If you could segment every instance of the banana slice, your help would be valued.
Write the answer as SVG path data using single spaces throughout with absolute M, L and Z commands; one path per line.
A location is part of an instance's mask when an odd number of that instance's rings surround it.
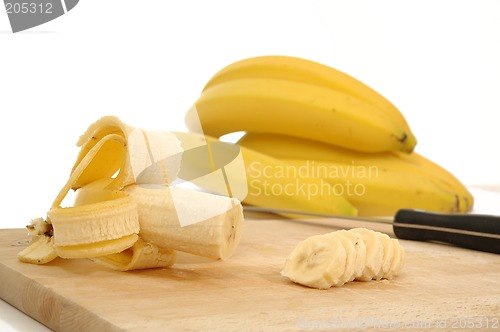
M 344 274 L 345 270 L 347 253 L 341 241 L 335 237 L 328 235 L 316 235 L 308 238 L 299 243 L 291 253 L 286 260 L 281 275 L 286 277 L 295 282 L 309 287 L 321 289 L 327 289 L 338 283 Z
M 365 281 L 369 281 L 373 279 L 379 272 L 382 266 L 383 258 L 383 247 L 382 243 L 379 239 L 375 232 L 364 228 L 356 228 L 348 231 L 358 233 L 366 244 L 366 254 L 365 267 L 361 275 L 355 278 L 356 280 Z
M 334 232 L 327 235 L 329 235 L 334 237 L 338 239 L 343 245 L 346 252 L 346 261 L 344 274 L 340 277 L 338 282 L 333 286 L 341 286 L 346 283 L 355 279 L 354 274 L 356 266 L 356 261 L 357 253 L 356 248 L 353 241 L 348 237 L 344 235 L 346 231 L 342 232 L 338 232 Z
M 391 239 L 391 242 L 393 250 L 393 255 L 390 268 L 389 268 L 388 272 L 384 274 L 384 278 L 389 279 L 389 280 L 394 278 L 401 270 L 402 269 L 405 255 L 405 251 L 403 247 L 399 244 L 398 240 L 394 239 Z
M 400 250 L 400 257 L 396 266 L 393 272 L 394 274 L 394 276 L 399 274 L 401 271 L 404 265 L 405 257 L 405 251 L 404 247 L 401 246 L 397 240 L 395 240 Z
M 360 234 L 355 232 L 349 232 L 345 230 L 340 230 L 336 232 L 345 237 L 349 239 L 354 246 L 355 250 L 355 258 L 353 262 L 353 275 L 349 278 L 348 282 L 350 282 L 361 276 L 365 268 L 366 256 L 366 245 L 362 238 Z
M 392 265 L 394 248 L 391 238 L 387 235 L 379 232 L 375 232 L 381 242 L 383 247 L 383 257 L 382 266 L 378 274 L 374 276 L 374 280 L 379 280 L 383 278 L 390 270 Z

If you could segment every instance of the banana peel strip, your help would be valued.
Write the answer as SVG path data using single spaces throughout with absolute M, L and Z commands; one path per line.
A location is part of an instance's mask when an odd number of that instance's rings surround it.
M 118 253 L 92 258 L 92 261 L 115 270 L 124 271 L 139 269 L 145 269 L 153 267 L 168 267 L 174 264 L 176 259 L 176 251 L 171 249 L 161 248 L 151 243 L 149 243 L 139 238 L 131 248 Z

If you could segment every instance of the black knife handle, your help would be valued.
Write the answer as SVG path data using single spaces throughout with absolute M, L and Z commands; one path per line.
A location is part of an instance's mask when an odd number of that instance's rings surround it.
M 430 213 L 425 211 L 405 209 L 401 209 L 396 214 L 394 220 L 393 229 L 395 234 L 398 238 L 403 239 L 422 241 L 432 241 L 443 242 L 465 248 L 493 253 L 500 254 L 500 217 L 491 215 L 467 214 L 450 214 Z

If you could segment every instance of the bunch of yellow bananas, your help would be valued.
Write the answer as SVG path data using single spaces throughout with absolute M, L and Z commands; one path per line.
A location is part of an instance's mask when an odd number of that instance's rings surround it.
M 467 212 L 473 207 L 473 198 L 465 186 L 447 170 L 414 152 L 416 139 L 402 113 L 383 96 L 358 80 L 338 70 L 309 60 L 286 56 L 260 56 L 239 61 L 229 65 L 218 72 L 209 80 L 195 104 L 186 115 L 186 124 L 189 130 L 195 132 L 202 130 L 205 135 L 217 138 L 230 133 L 247 132 L 238 142 L 245 161 L 249 191 L 243 203 L 268 208 L 344 215 L 381 216 L 393 215 L 400 208 L 415 208 L 438 212 Z

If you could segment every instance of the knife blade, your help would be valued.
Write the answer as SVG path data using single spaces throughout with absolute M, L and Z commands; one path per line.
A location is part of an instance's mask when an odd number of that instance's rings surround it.
M 468 249 L 498 254 L 500 254 L 500 216 L 481 214 L 449 214 L 429 212 L 421 210 L 409 209 L 400 209 L 392 219 L 365 217 L 357 217 L 308 212 L 278 209 L 263 208 L 245 205 L 244 209 L 248 211 L 263 212 L 282 214 L 293 214 L 313 217 L 328 218 L 379 223 L 392 224 L 393 230 L 397 238 L 401 239 L 419 241 L 444 243 Z

